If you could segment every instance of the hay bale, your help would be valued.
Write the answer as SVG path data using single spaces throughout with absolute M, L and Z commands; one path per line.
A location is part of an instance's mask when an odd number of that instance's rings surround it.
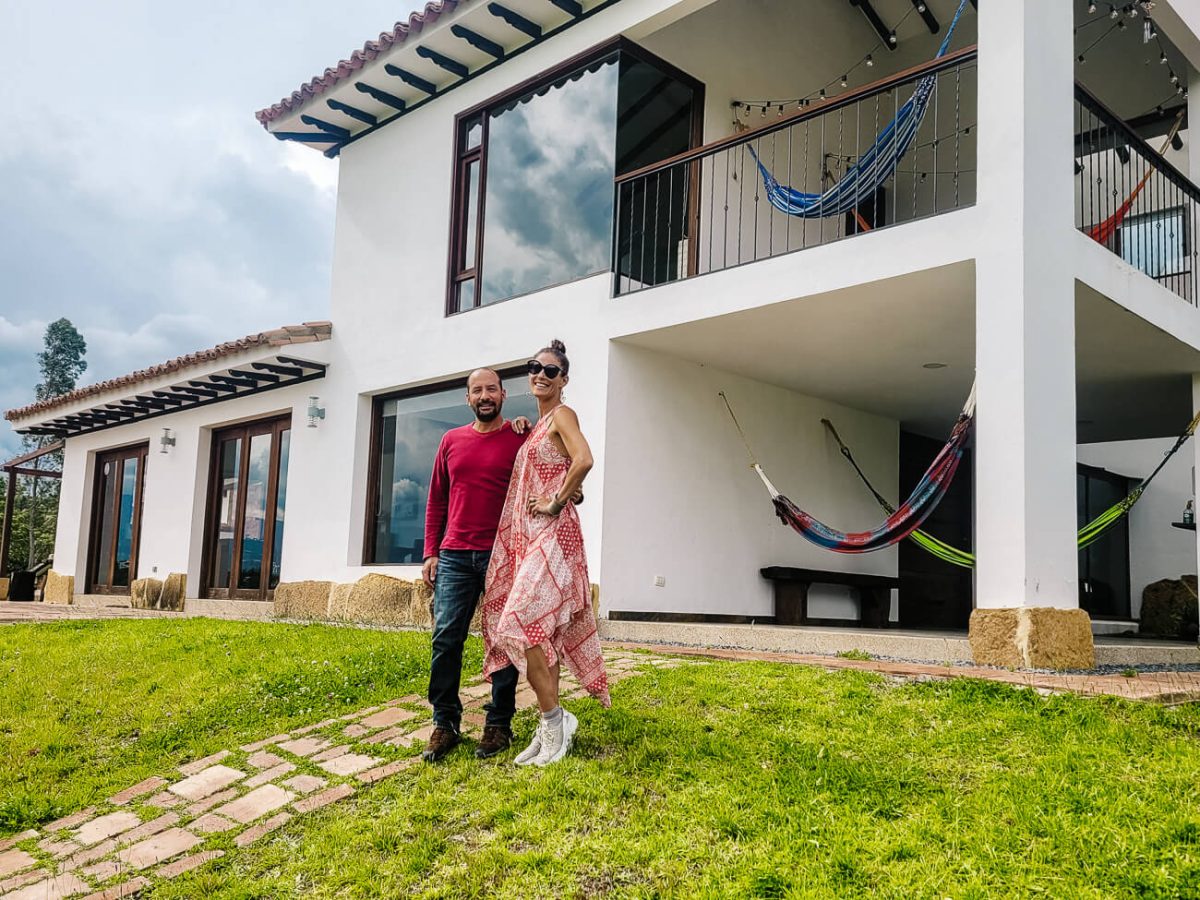
M 1139 633 L 1163 637 L 1190 640 L 1197 638 L 1197 576 L 1185 575 L 1178 579 L 1164 579 L 1147 585 L 1143 592 L 1143 599 L 1139 629 Z
M 155 578 L 140 578 L 133 581 L 130 587 L 130 603 L 132 608 L 146 610 L 159 609 L 159 601 L 163 586 L 163 582 Z
M 298 582 L 281 583 L 275 588 L 273 615 L 279 618 L 308 619 L 322 619 L 327 617 L 329 612 L 329 602 L 332 583 L 327 581 L 302 581 Z
M 419 628 L 431 630 L 433 625 L 433 589 L 426 585 L 421 578 L 411 582 L 412 587 L 410 600 L 409 623 Z M 479 612 L 478 608 L 471 627 L 475 630 L 479 627 L 477 623 Z
M 169 573 L 163 584 L 159 597 L 157 609 L 175 611 L 184 611 L 186 595 L 186 573 Z
M 47 573 L 43 594 L 43 602 L 50 604 L 69 605 L 73 602 L 74 588 L 74 576 L 64 575 L 51 571 Z
M 369 573 L 355 582 L 344 597 L 339 594 L 339 617 L 350 620 L 389 625 L 410 625 L 409 617 L 412 589 L 412 582 L 376 573 Z

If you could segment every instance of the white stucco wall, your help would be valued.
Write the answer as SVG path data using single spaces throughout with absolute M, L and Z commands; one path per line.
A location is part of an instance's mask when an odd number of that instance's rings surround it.
M 895 576 L 898 558 L 895 548 L 864 555 L 834 554 L 813 545 L 778 522 L 761 482 L 748 466 L 747 455 L 717 391 L 724 390 L 771 481 L 797 504 L 841 531 L 864 530 L 878 523 L 882 515 L 819 421 L 831 417 L 866 469 L 878 475 L 881 490 L 895 494 L 898 478 L 898 426 L 896 422 L 715 369 L 614 342 L 609 373 L 608 459 L 604 489 L 609 511 L 604 520 L 602 611 L 679 612 L 755 616 L 773 615 L 772 587 L 758 573 L 762 566 L 779 565 Z M 809 612 L 812 617 L 856 619 L 858 605 L 841 589 L 813 586 Z M 654 586 L 655 575 L 666 579 L 663 587 Z
M 1195 533 L 1171 527 L 1171 523 L 1180 521 L 1185 504 L 1193 497 L 1192 455 L 1184 448 L 1172 458 L 1129 514 L 1131 615 L 1139 618 L 1143 591 L 1147 584 L 1166 578 L 1195 573 L 1197 565 Z M 1079 462 L 1137 479 L 1146 476 L 1156 466 L 1173 443 L 1173 438 L 1079 445 Z

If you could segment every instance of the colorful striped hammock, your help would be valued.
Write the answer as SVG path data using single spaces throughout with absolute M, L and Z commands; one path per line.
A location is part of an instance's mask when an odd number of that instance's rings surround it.
M 1171 458 L 1193 435 L 1200 422 L 1200 412 L 1187 426 L 1151 473 L 1143 479 L 1123 498 L 1080 528 L 1077 535 L 1078 549 L 1082 551 L 1094 543 L 1127 514 L 1138 501 L 1153 480 Z M 969 569 L 974 568 L 977 559 L 973 553 L 955 547 L 919 529 L 915 529 L 907 536 L 932 555 L 950 564 Z M 864 484 L 884 511 L 890 515 L 896 510 L 878 491 L 866 476 L 830 421 L 822 418 L 823 423 L 837 442 L 841 453 L 855 470 Z
M 975 392 L 974 385 L 947 442 L 932 462 L 907 500 L 897 509 L 889 510 L 886 520 L 868 531 L 853 533 L 842 532 L 828 526 L 802 510 L 774 487 L 757 461 L 724 393 L 720 394 L 746 447 L 753 468 L 765 485 L 779 518 L 804 538 L 821 547 L 835 552 L 856 554 L 874 551 L 893 545 L 913 533 L 937 506 L 948 488 L 957 470 L 974 416 Z
M 872 145 L 845 173 L 839 181 L 823 193 L 807 193 L 781 184 L 765 166 L 751 144 L 747 146 L 760 173 L 767 198 L 773 207 L 788 215 L 805 218 L 821 218 L 850 212 L 875 195 L 878 188 L 891 177 L 916 137 L 935 87 L 937 75 L 932 73 L 919 80 L 913 94 L 900 108 L 895 117 L 879 134 Z M 961 1 L 935 58 L 944 56 L 968 0 Z

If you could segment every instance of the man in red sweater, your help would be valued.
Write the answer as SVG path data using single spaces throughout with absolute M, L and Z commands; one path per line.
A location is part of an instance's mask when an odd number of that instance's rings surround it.
M 443 437 L 434 462 L 427 501 L 423 579 L 434 588 L 432 659 L 429 693 L 435 728 L 422 757 L 428 762 L 438 761 L 459 744 L 462 706 L 459 696 L 463 650 L 470 623 L 480 597 L 516 456 L 525 440 L 528 422 L 519 418 L 515 426 L 500 415 L 506 395 L 498 373 L 486 368 L 474 371 L 467 380 L 467 402 L 476 416 L 474 423 L 450 430 Z M 493 756 L 510 746 L 518 670 L 510 666 L 492 675 L 492 701 L 488 704 L 485 727 L 475 755 L 481 759 Z

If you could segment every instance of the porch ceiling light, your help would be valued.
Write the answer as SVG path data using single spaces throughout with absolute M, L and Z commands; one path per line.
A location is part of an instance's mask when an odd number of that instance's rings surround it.
M 319 406 L 319 398 L 316 396 L 309 396 L 308 401 L 307 413 L 308 423 L 307 428 L 317 428 L 317 421 L 325 419 L 325 411 L 324 407 Z
M 168 448 L 176 446 L 176 438 L 170 428 L 164 427 L 160 436 L 160 454 L 168 454 Z
M 940 362 L 926 362 L 922 367 L 926 369 L 933 370 L 941 369 L 946 368 L 948 364 Z

